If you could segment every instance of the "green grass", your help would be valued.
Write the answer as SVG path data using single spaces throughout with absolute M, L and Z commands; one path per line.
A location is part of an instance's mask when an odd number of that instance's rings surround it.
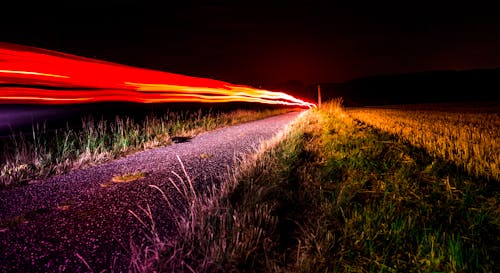
M 91 115 L 82 119 L 81 130 L 68 127 L 49 131 L 43 124 L 34 124 L 31 135 L 13 133 L 8 141 L 4 142 L 0 156 L 0 188 L 10 187 L 25 184 L 33 180 L 40 179 L 66 172 L 70 170 L 104 162 L 138 151 L 170 144 L 174 136 L 192 137 L 202 132 L 226 126 L 250 121 L 288 112 L 294 110 L 289 108 L 280 108 L 276 109 L 250 110 L 236 110 L 229 112 L 220 112 L 216 113 L 190 110 L 171 112 L 166 112 L 163 116 L 153 115 L 146 116 L 143 120 L 136 121 L 130 117 L 124 116 L 118 116 L 113 120 L 95 120 Z
M 259 153 L 247 159 L 226 182 L 208 192 L 185 191 L 186 210 L 175 210 L 177 222 L 177 236 L 163 240 L 157 237 L 148 249 L 134 252 L 133 269 L 138 272 L 410 272 L 498 272 L 499 248 L 499 235 L 498 182 L 474 178 L 457 167 L 429 156 L 425 150 L 414 148 L 389 135 L 351 119 L 342 111 L 340 99 L 323 105 L 323 109 L 312 109 L 302 116 L 280 136 L 265 144 Z M 172 197 L 164 196 L 167 201 Z

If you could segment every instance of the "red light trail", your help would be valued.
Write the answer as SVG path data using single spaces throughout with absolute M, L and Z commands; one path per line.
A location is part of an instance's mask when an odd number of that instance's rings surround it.
M 189 102 L 214 103 L 225 102 L 252 102 L 268 104 L 276 104 L 314 108 L 315 104 L 301 100 L 285 93 L 252 88 L 248 86 L 238 85 L 211 79 L 188 76 L 148 69 L 134 67 L 37 48 L 5 43 L 0 43 L 0 104 L 69 104 L 118 101 L 144 103 Z

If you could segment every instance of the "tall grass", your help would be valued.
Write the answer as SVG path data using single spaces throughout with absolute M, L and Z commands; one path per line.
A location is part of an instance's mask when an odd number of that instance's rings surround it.
M 237 110 L 229 112 L 205 113 L 200 110 L 196 111 L 184 111 L 168 112 L 161 116 L 155 115 L 150 115 L 136 122 L 132 117 L 118 116 L 113 120 L 100 119 L 96 120 L 92 115 L 82 118 L 80 130 L 68 127 L 49 131 L 43 124 L 33 124 L 32 134 L 28 135 L 13 132 L 10 138 L 3 144 L 3 149 L 0 158 L 0 188 L 22 184 L 34 180 L 65 172 L 69 170 L 103 162 L 137 151 L 170 144 L 172 136 L 186 136 L 191 137 L 201 132 L 239 123 L 250 121 L 288 112 L 294 109 L 281 108 L 281 109 L 247 110 Z
M 160 239 L 155 232 L 155 225 L 149 212 L 144 209 L 145 214 L 150 216 L 148 222 L 138 217 L 147 229 L 152 242 L 151 246 L 141 251 L 136 251 L 132 259 L 134 272 L 237 272 L 244 268 L 259 268 L 272 267 L 278 257 L 268 256 L 270 249 L 278 247 L 273 230 L 277 229 L 278 216 L 271 213 L 281 204 L 281 189 L 286 189 L 287 178 L 282 176 L 281 172 L 292 171 L 291 169 L 285 170 L 287 162 L 275 160 L 276 152 L 273 148 L 284 147 L 282 141 L 289 132 L 284 132 L 265 144 L 259 153 L 241 162 L 238 171 L 229 174 L 230 179 L 218 187 L 214 185 L 211 189 L 198 192 L 193 188 L 189 175 L 185 172 L 182 176 L 175 174 L 175 181 L 170 179 L 172 185 L 183 198 L 184 206 L 180 208 L 172 205 L 174 201 L 159 188 L 153 185 L 163 196 L 172 209 L 177 233 L 175 237 Z M 283 156 L 284 161 L 292 160 L 295 155 L 293 149 Z M 268 179 L 274 179 L 274 184 L 268 184 Z
M 190 186 L 187 173 L 177 178 L 185 188 L 177 186 L 186 203 L 181 210 L 173 209 L 177 235 L 167 238 L 154 237 L 149 248 L 136 251 L 133 260 L 133 271 L 140 272 L 498 272 L 500 211 L 498 207 L 498 190 L 495 184 L 458 171 L 448 163 L 430 155 L 424 150 L 411 146 L 395 137 L 352 119 L 341 107 L 341 100 L 336 100 L 303 115 L 272 141 L 265 143 L 257 153 L 246 159 L 227 181 L 207 192 L 198 192 Z M 167 203 L 172 198 L 164 194 Z M 147 228 L 155 223 L 144 223 Z

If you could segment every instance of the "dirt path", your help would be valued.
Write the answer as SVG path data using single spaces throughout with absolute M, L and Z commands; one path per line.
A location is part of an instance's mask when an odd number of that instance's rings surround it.
M 169 230 L 168 208 L 158 191 L 150 187 L 151 183 L 167 190 L 167 194 L 174 194 L 167 179 L 177 179 L 172 172 L 183 173 L 177 156 L 182 160 L 191 179 L 199 186 L 217 183 L 234 163 L 236 158 L 254 151 L 262 140 L 269 139 L 297 116 L 298 111 L 282 115 L 204 133 L 197 136 L 189 141 L 137 153 L 105 164 L 76 171 L 25 186 L 8 190 L 0 191 L 0 272 L 127 272 L 129 267 L 131 239 L 138 244 L 145 239 L 145 233 L 139 222 L 128 210 L 139 212 L 139 206 L 150 205 L 160 234 L 167 234 Z M 113 176 L 137 171 L 144 173 L 144 178 L 128 183 L 110 183 Z

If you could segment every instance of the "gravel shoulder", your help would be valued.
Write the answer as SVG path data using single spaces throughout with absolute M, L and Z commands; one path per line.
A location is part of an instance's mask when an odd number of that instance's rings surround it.
M 140 213 L 140 207 L 150 206 L 160 235 L 167 235 L 171 229 L 168 208 L 160 193 L 148 185 L 156 185 L 165 190 L 167 195 L 175 195 L 175 191 L 168 180 L 178 181 L 174 172 L 184 177 L 178 158 L 182 161 L 190 178 L 200 187 L 221 181 L 239 158 L 256 150 L 261 141 L 271 138 L 295 118 L 300 112 L 292 112 L 285 114 L 203 133 L 186 142 L 178 143 L 137 153 L 96 166 L 86 168 L 16 188 L 0 191 L 0 272 L 127 272 L 130 260 L 131 241 L 139 245 L 146 240 L 147 232 L 129 211 Z M 138 171 L 145 173 L 144 178 L 128 183 L 116 183 L 110 182 L 114 176 Z

